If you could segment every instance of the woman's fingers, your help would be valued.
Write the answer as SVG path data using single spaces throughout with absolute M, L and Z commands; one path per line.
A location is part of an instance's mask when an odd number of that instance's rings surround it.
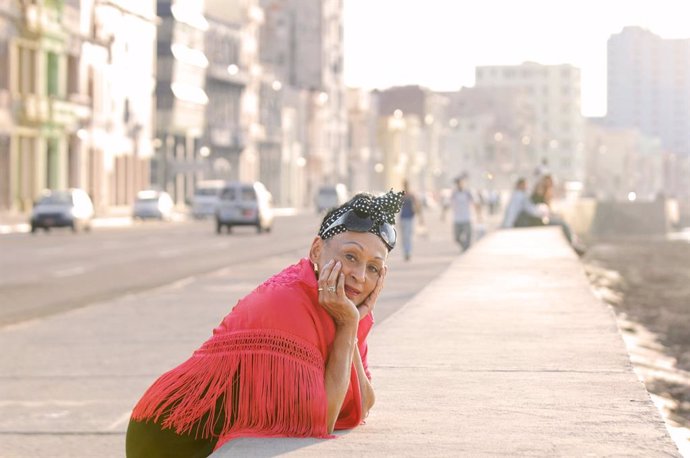
M 322 292 L 326 291 L 328 279 L 332 271 L 334 262 L 333 260 L 329 260 L 323 267 L 320 272 L 318 281 L 318 285 Z
M 341 265 L 340 261 L 335 262 L 329 274 L 327 282 L 326 291 L 329 293 L 334 294 L 336 293 L 336 289 L 338 285 L 338 280 L 341 273 Z

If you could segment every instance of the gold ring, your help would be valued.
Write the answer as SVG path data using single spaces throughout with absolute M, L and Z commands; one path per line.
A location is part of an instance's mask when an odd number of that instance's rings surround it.
M 323 291 L 323 287 L 318 287 L 318 292 L 322 292 Z

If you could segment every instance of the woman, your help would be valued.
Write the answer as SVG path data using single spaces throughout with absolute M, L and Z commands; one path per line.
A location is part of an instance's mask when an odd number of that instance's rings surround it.
M 367 365 L 367 336 L 373 324 L 372 312 L 387 274 L 386 258 L 396 243 L 395 214 L 399 212 L 403 193 L 390 192 L 380 197 L 362 193 L 326 215 L 305 259 L 272 277 L 239 302 L 214 330 L 212 336 L 184 363 L 163 375 L 151 386 L 134 408 L 127 433 L 127 457 L 179 456 L 206 457 L 227 441 L 241 436 L 264 437 L 290 436 L 303 437 L 329 437 L 334 429 L 347 429 L 359 425 L 375 401 Z

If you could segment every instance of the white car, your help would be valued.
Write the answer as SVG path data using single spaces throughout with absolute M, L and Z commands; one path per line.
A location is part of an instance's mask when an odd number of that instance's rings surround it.
M 258 233 L 271 231 L 274 217 L 272 205 L 272 197 L 270 193 L 261 182 L 228 182 L 222 189 L 216 211 L 216 232 L 220 234 L 224 225 L 229 233 L 233 226 L 255 226 Z
M 174 208 L 174 203 L 170 195 L 166 191 L 149 190 L 145 190 L 137 193 L 136 199 L 134 203 L 132 216 L 136 219 L 148 219 L 171 220 Z
M 36 203 L 32 211 L 30 223 L 31 227 L 31 232 L 34 233 L 41 227 L 47 231 L 54 227 L 67 227 L 71 228 L 73 232 L 83 229 L 87 231 L 91 229 L 91 222 L 94 216 L 94 208 L 91 200 L 89 196 L 83 189 L 73 188 L 65 190 L 47 190 L 43 192 L 41 197 Z
M 340 183 L 335 185 L 324 185 L 319 188 L 315 196 L 315 204 L 317 213 L 326 212 L 347 202 L 348 198 L 348 193 L 347 188 L 344 184 Z

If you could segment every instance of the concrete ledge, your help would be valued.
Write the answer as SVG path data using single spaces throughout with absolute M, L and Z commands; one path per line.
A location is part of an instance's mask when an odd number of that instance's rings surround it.
M 593 296 L 579 261 L 556 228 L 537 228 L 492 232 L 387 321 L 374 328 L 370 342 L 370 360 L 378 401 L 365 425 L 330 440 L 300 439 L 240 439 L 227 444 L 212 456 L 219 457 L 242 456 L 470 456 L 484 455 L 577 456 L 680 456 L 642 383 L 635 376 L 611 310 Z

